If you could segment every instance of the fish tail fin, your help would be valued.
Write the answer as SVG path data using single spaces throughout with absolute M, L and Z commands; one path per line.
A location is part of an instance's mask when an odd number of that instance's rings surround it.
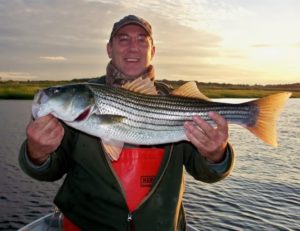
M 264 97 L 260 99 L 253 101 L 258 107 L 258 111 L 259 111 L 257 116 L 256 123 L 253 125 L 246 126 L 246 128 L 266 143 L 272 146 L 277 147 L 276 122 L 277 119 L 288 98 L 293 94 L 289 92 L 283 92 Z

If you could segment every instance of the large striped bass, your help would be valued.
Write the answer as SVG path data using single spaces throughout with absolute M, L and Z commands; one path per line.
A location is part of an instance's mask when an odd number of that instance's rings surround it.
M 286 100 L 290 97 L 291 93 L 285 92 L 272 95 L 260 99 L 238 104 L 234 104 L 215 102 L 209 100 L 199 91 L 195 83 L 191 82 L 180 87 L 168 95 L 157 95 L 154 84 L 148 80 L 137 79 L 121 88 L 114 88 L 106 85 L 90 83 L 73 84 L 48 88 L 39 91 L 35 96 L 32 108 L 33 117 L 37 118 L 50 113 L 70 126 L 91 135 L 101 138 L 105 148 L 111 155 L 113 159 L 117 159 L 121 149 L 125 143 L 141 145 L 150 145 L 176 142 L 187 139 L 183 125 L 185 121 L 191 121 L 193 116 L 198 115 L 210 123 L 214 123 L 208 115 L 208 111 L 216 111 L 230 123 L 242 125 L 265 142 L 273 146 L 277 146 L 276 133 L 276 120 Z

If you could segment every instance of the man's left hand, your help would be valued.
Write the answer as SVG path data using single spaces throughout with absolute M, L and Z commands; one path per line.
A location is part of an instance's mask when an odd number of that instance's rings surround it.
M 189 122 L 185 122 L 184 126 L 186 130 L 186 135 L 190 142 L 197 148 L 198 152 L 206 158 L 209 162 L 213 163 L 217 163 L 221 162 L 224 158 L 225 152 L 227 145 L 229 135 L 228 134 L 228 124 L 226 120 L 216 112 L 209 112 L 208 114 L 211 119 L 215 122 L 216 126 L 214 127 L 204 120 L 199 116 L 194 116 L 193 121 Z

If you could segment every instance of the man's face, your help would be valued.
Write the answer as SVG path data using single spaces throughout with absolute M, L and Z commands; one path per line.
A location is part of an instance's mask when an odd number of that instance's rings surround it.
M 155 53 L 155 48 L 152 44 L 151 38 L 147 34 L 145 30 L 141 27 L 137 25 L 129 25 L 122 27 L 107 45 L 107 51 L 109 58 L 111 58 L 113 65 L 120 71 L 127 76 L 134 78 L 140 75 L 148 68 Z

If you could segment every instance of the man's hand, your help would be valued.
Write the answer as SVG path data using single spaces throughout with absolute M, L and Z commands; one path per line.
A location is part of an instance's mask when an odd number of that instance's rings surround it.
M 197 148 L 198 152 L 202 154 L 208 161 L 212 163 L 216 163 L 220 162 L 224 159 L 225 151 L 227 145 L 228 139 L 228 125 L 226 120 L 216 112 L 209 112 L 209 117 L 216 123 L 216 127 L 214 127 L 208 123 L 199 116 L 193 116 L 193 122 L 185 122 L 184 126 L 186 130 L 187 137 L 193 145 Z
M 26 129 L 27 139 L 27 144 L 28 156 L 32 162 L 38 165 L 44 163 L 47 159 L 50 153 L 56 150 L 60 144 L 63 138 L 64 134 L 64 129 L 59 120 L 51 115 L 46 115 L 48 116 L 41 117 L 29 123 Z

